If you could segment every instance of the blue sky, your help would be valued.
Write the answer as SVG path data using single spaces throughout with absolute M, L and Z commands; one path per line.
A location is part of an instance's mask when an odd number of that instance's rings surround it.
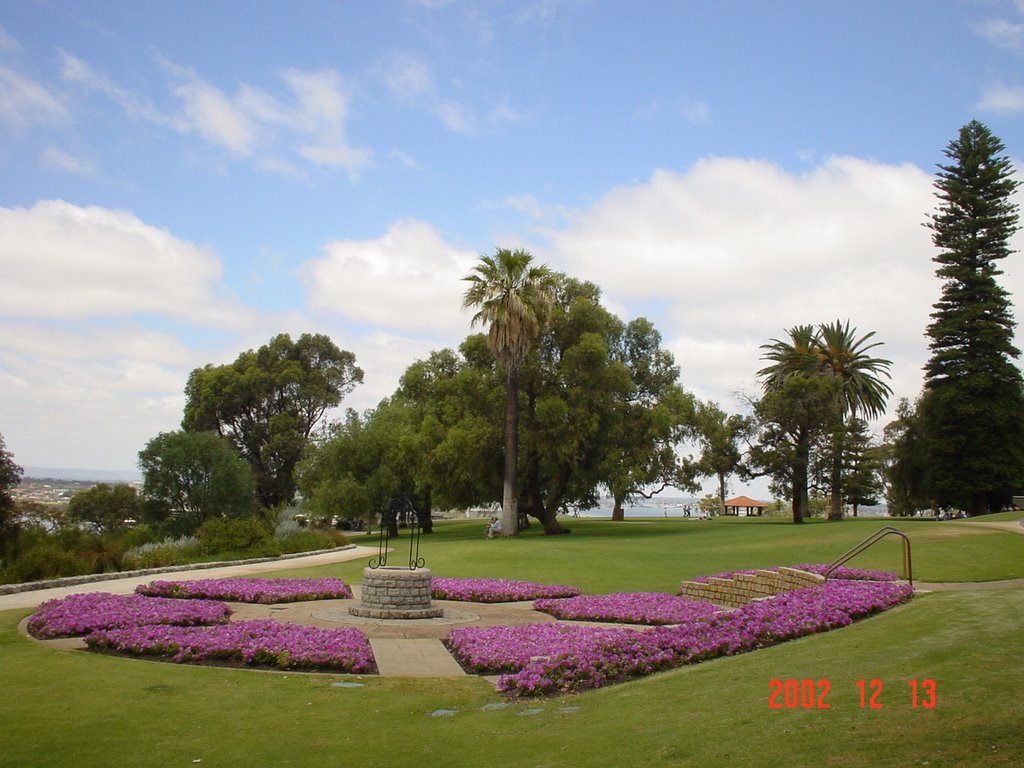
M 927 350 L 923 332 L 938 291 L 927 229 L 935 165 L 961 125 L 980 118 L 1003 140 L 1017 167 L 1024 152 L 1024 2 L 1008 0 L 669 2 L 395 0 L 391 2 L 109 2 L 43 0 L 0 4 L 0 432 L 22 465 L 130 470 L 147 439 L 180 423 L 185 378 L 195 366 L 229 361 L 280 333 L 323 332 L 354 353 L 367 378 L 344 404 L 362 411 L 391 393 L 406 365 L 466 336 L 470 316 L 459 309 L 463 277 L 479 254 L 523 246 L 551 267 L 600 284 L 608 307 L 626 319 L 648 315 L 678 359 L 686 388 L 738 411 L 737 392 L 754 393 L 761 345 L 793 325 L 844 319 L 884 341 L 897 396 L 916 397 Z M 1017 297 L 1024 275 L 1014 255 L 1002 281 Z

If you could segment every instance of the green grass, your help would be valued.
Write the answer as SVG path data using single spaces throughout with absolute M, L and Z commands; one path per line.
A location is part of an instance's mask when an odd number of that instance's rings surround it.
M 277 673 L 168 665 L 56 650 L 21 638 L 15 625 L 28 611 L 0 612 L 0 766 L 60 765 L 91 766 L 311 766 L 365 764 L 403 766 L 678 766 L 1016 766 L 1024 763 L 1021 693 L 1024 683 L 1024 590 L 978 590 L 926 594 L 897 609 L 847 628 L 730 659 L 723 659 L 568 698 L 518 702 L 501 709 L 484 709 L 502 700 L 483 679 L 428 680 Z M 590 592 L 632 589 L 672 589 L 691 575 L 751 566 L 831 559 L 879 527 L 878 520 L 798 526 L 759 520 L 626 522 L 573 521 L 572 536 L 545 538 L 532 531 L 517 541 L 485 541 L 480 523 L 446 523 L 422 543 L 422 553 L 435 574 L 451 576 L 500 576 L 575 584 Z M 939 523 L 896 522 L 912 541 L 920 580 L 990 580 L 1019 576 L 1024 535 L 983 529 L 948 534 Z M 829 709 L 768 709 L 770 679 L 829 680 Z M 886 542 L 851 563 L 865 568 L 899 568 L 899 544 Z M 909 680 L 935 679 L 939 698 L 935 709 L 912 708 Z M 882 709 L 860 709 L 857 680 L 883 680 Z M 328 573 L 359 582 L 364 561 L 294 573 Z M 359 688 L 331 686 L 335 681 L 362 682 Z M 455 710 L 451 717 L 430 716 L 438 709 Z
M 584 518 L 568 521 L 574 532 L 567 536 L 544 536 L 536 526 L 515 539 L 485 540 L 482 521 L 448 521 L 435 526 L 437 534 L 421 537 L 421 552 L 434 574 L 452 577 L 484 577 L 497 576 L 576 585 L 588 593 L 641 590 L 675 591 L 683 579 L 730 570 L 775 565 L 830 562 L 887 524 L 905 532 L 911 541 L 914 577 L 921 581 L 986 581 L 1024 577 L 1024 536 L 974 525 L 966 522 L 946 523 L 919 520 L 859 519 L 833 523 L 815 520 L 798 527 L 780 519 L 718 518 L 708 523 L 675 519 L 630 520 L 623 522 Z M 850 566 L 902 572 L 902 542 L 894 536 L 884 539 L 851 561 Z M 335 575 L 358 583 L 366 560 L 343 565 L 286 573 Z M 388 563 L 401 564 L 408 561 L 408 539 L 402 536 Z M 358 543 L 376 545 L 376 536 L 354 540 Z

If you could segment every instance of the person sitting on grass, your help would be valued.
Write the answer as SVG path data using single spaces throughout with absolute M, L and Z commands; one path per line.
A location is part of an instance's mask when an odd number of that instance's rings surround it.
M 486 537 L 492 540 L 495 536 L 500 535 L 502 529 L 501 522 L 496 516 L 491 516 L 490 522 L 486 530 Z

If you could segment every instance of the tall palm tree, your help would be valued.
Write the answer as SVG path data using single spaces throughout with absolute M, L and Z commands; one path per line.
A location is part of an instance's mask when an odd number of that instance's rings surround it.
M 518 534 L 518 518 L 516 476 L 518 459 L 518 429 L 519 415 L 518 370 L 533 343 L 539 335 L 551 308 L 554 275 L 546 265 L 534 265 L 532 255 L 524 250 L 497 249 L 493 256 L 482 255 L 471 274 L 462 279 L 470 283 L 464 294 L 463 309 L 477 309 L 470 323 L 488 325 L 488 345 L 506 374 L 505 445 L 502 515 L 502 535 L 509 536 Z
M 893 391 L 880 377 L 889 377 L 890 360 L 869 356 L 868 352 L 883 342 L 869 342 L 876 332 L 870 332 L 858 338 L 856 329 L 838 320 L 829 324 L 796 326 L 788 331 L 790 338 L 787 342 L 772 338 L 771 344 L 763 345 L 764 359 L 773 363 L 757 372 L 766 392 L 779 391 L 787 378 L 795 374 L 829 376 L 837 383 L 837 414 L 840 426 L 833 439 L 832 491 L 829 519 L 839 519 L 842 515 L 842 497 L 840 485 L 842 468 L 842 436 L 847 417 L 863 416 L 871 419 L 884 412 L 887 398 Z
M 884 412 L 887 399 L 893 389 L 879 377 L 890 377 L 889 368 L 892 364 L 890 360 L 869 356 L 868 351 L 883 344 L 878 341 L 867 343 L 876 333 L 872 331 L 858 338 L 856 329 L 850 327 L 849 321 L 843 323 L 837 319 L 834 323 L 821 325 L 818 351 L 822 372 L 833 377 L 839 384 L 839 407 L 840 429 L 833 441 L 831 492 L 829 519 L 842 519 L 842 495 L 840 485 L 842 470 L 843 448 L 842 439 L 847 417 L 875 418 Z

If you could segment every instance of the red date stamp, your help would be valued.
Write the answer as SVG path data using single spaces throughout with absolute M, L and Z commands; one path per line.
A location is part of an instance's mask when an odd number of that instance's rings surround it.
M 832 682 L 827 679 L 773 679 L 769 681 L 768 707 L 772 709 L 830 709 L 829 695 L 832 691 Z M 933 709 L 937 702 L 937 685 L 933 679 L 914 679 L 907 682 L 909 692 L 904 700 L 909 702 L 911 708 Z M 878 678 L 869 680 L 862 679 L 855 682 L 859 695 L 859 708 L 864 709 L 884 709 L 883 694 L 886 685 Z

